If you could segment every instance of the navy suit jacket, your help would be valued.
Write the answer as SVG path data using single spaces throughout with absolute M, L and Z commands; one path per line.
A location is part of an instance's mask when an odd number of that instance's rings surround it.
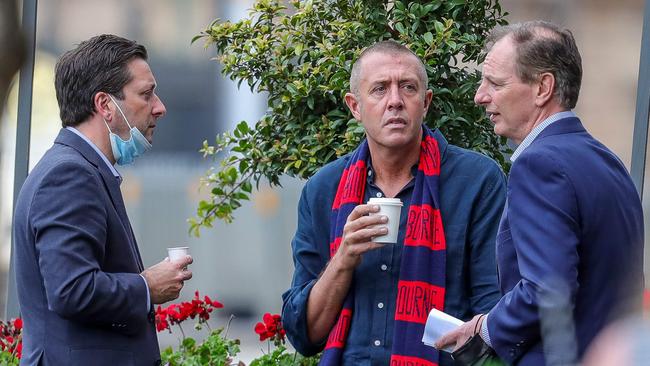
M 597 333 L 610 322 L 640 308 L 642 300 L 643 276 L 643 218 L 641 202 L 625 167 L 612 152 L 586 132 L 578 118 L 571 117 L 560 120 L 547 127 L 512 164 L 508 185 L 507 201 L 498 232 L 496 250 L 501 290 L 504 296 L 488 315 L 488 329 L 492 345 L 500 357 L 510 364 L 531 365 L 570 364 L 580 358 Z
M 147 290 L 144 280 L 139 274 L 143 268 L 135 239 L 126 212 L 117 179 L 94 149 L 75 133 L 62 129 L 54 143 L 27 178 L 18 197 L 14 219 L 15 250 L 14 254 L 19 304 L 24 323 L 22 365 L 155 365 L 161 363 L 152 310 L 147 311 Z

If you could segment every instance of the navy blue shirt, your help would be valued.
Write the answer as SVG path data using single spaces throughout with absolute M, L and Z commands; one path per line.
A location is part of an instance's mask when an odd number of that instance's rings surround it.
M 488 312 L 499 299 L 495 257 L 495 242 L 496 232 L 505 200 L 505 176 L 494 161 L 480 154 L 454 146 L 443 141 L 438 143 L 441 149 L 440 206 L 447 247 L 445 312 L 460 319 L 469 320 L 476 314 Z M 310 342 L 307 335 L 306 310 L 309 293 L 329 260 L 329 237 L 331 208 L 342 171 L 349 159 L 347 155 L 325 166 L 310 179 L 303 189 L 298 208 L 298 227 L 292 243 L 293 256 L 295 268 L 291 288 L 283 294 L 282 319 L 289 339 L 296 350 L 305 355 L 313 355 L 323 350 L 326 341 L 316 344 Z M 344 365 L 387 365 L 390 360 L 398 279 L 407 218 L 413 187 L 413 180 L 396 195 L 404 204 L 401 212 L 398 242 L 365 253 L 354 275 L 355 303 L 352 322 L 343 357 Z M 364 202 L 373 197 L 384 197 L 383 193 L 374 183 L 374 173 L 369 167 Z M 448 353 L 441 352 L 440 365 L 453 365 Z

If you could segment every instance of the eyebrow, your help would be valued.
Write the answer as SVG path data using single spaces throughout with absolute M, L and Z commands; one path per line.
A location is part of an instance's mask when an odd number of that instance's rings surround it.
M 154 90 L 156 89 L 157 85 L 155 82 L 148 82 L 141 90 L 145 91 Z
M 398 81 L 399 85 L 405 82 L 414 82 L 418 84 L 418 85 L 421 84 L 419 78 L 417 77 L 403 77 L 405 78 L 400 78 Z M 385 78 L 379 78 L 375 80 L 369 81 L 370 86 L 371 85 L 382 84 L 388 83 L 392 81 L 391 78 L 387 77 Z

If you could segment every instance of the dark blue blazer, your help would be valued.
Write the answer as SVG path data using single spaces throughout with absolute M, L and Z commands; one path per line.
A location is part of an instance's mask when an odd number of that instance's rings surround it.
M 24 324 L 22 365 L 159 365 L 160 354 L 154 324 L 153 313 L 147 309 L 147 288 L 139 273 L 144 269 L 126 212 L 117 179 L 102 159 L 89 144 L 72 132 L 62 128 L 53 146 L 39 162 L 27 178 L 18 197 L 14 219 L 15 250 L 14 255 L 19 302 Z
M 643 218 L 641 202 L 625 167 L 613 153 L 587 133 L 578 119 L 573 117 L 560 120 L 548 126 L 516 160 L 512 165 L 508 184 L 507 201 L 498 232 L 496 250 L 501 290 L 504 296 L 489 314 L 488 329 L 493 347 L 501 358 L 512 365 L 570 364 L 581 357 L 598 332 L 610 322 L 641 308 L 643 277 Z

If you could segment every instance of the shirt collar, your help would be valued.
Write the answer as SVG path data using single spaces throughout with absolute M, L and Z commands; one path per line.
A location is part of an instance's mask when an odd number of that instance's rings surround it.
M 122 180 L 122 176 L 120 174 L 110 162 L 108 159 L 94 143 L 83 134 L 75 128 L 67 125 L 66 129 L 74 133 L 80 137 L 93 148 L 106 164 L 112 173 L 118 180 L 121 184 Z
M 511 162 L 514 162 L 545 128 L 561 119 L 572 117 L 577 117 L 573 111 L 562 111 L 554 114 L 548 117 L 544 120 L 531 131 L 514 151 L 510 158 Z

